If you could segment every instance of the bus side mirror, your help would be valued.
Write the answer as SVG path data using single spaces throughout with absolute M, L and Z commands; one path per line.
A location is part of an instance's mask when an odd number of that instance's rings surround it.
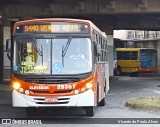
M 100 56 L 101 52 L 101 45 L 96 43 L 94 43 L 95 50 L 95 54 L 97 57 Z
M 9 60 L 12 60 L 11 55 L 11 41 L 12 40 L 8 39 L 6 41 L 6 46 L 7 56 Z

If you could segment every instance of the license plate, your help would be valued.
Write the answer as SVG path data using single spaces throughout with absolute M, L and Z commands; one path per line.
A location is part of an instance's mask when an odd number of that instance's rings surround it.
M 58 98 L 52 97 L 45 97 L 45 102 L 58 102 Z

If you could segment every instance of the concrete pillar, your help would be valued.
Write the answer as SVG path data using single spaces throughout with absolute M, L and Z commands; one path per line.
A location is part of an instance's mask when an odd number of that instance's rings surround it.
M 3 79 L 3 28 L 2 21 L 0 21 L 0 81 L 4 80 Z
M 6 45 L 6 39 L 9 39 L 11 34 L 11 30 L 10 26 L 4 26 L 3 29 L 3 42 L 4 48 L 3 52 L 4 50 L 3 55 L 3 62 L 4 60 L 3 67 L 3 80 L 7 80 L 7 81 L 11 79 L 11 65 L 10 61 L 7 56 Z
M 108 54 L 109 68 L 109 76 L 113 76 L 113 70 L 114 64 L 114 60 L 113 56 L 114 58 L 113 53 L 113 34 L 111 35 L 107 35 L 107 39 L 108 49 Z

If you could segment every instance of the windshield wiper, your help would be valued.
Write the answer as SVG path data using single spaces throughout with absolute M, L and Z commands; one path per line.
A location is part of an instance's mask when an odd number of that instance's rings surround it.
M 41 55 L 42 64 L 43 66 L 43 48 L 41 44 L 41 49 L 40 49 L 34 36 L 33 37 L 33 43 L 36 48 L 36 49 L 38 53 L 40 57 Z
M 64 48 L 64 44 L 62 47 L 62 62 L 64 68 L 64 58 L 68 49 L 69 46 L 72 39 L 72 36 L 69 36 L 68 40 Z
M 34 46 L 36 47 L 37 51 L 40 56 L 43 56 L 43 52 L 42 47 L 41 45 L 41 50 L 39 47 L 35 38 L 34 39 L 34 35 L 33 38 Z

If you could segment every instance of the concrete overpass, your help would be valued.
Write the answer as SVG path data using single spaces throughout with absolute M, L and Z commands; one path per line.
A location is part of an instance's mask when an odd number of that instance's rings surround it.
M 16 18 L 21 20 L 26 19 L 32 18 L 47 17 L 65 17 L 82 18 L 89 19 L 96 23 L 97 24 L 102 28 L 106 30 L 111 29 L 129 29 L 156 30 L 160 30 L 160 7 L 159 9 L 160 1 L 158 0 L 32 0 L 34 1 L 26 0 L 1 0 L 0 9 L 0 15 L 5 18 Z
M 113 30 L 118 30 L 122 29 L 131 30 L 160 30 L 160 7 L 159 9 L 160 1 L 158 0 L 31 0 L 33 1 L 27 0 L 1 0 L 0 7 L 0 14 L 1 18 L 0 27 L 0 37 L 1 35 L 0 44 L 0 54 L 1 58 L 4 56 L 3 49 L 5 45 L 5 40 L 8 35 L 6 34 L 9 30 L 4 29 L 4 26 L 12 26 L 11 21 L 16 21 L 20 20 L 37 18 L 52 17 L 63 17 L 72 18 L 89 19 L 105 32 L 108 36 L 108 40 L 110 65 L 111 70 L 110 71 L 110 75 L 112 75 L 113 61 Z M 4 71 L 2 67 L 0 67 L 0 71 Z M 5 60 L 0 63 L 1 64 L 5 63 Z M 1 73 L 0 76 L 1 78 Z

